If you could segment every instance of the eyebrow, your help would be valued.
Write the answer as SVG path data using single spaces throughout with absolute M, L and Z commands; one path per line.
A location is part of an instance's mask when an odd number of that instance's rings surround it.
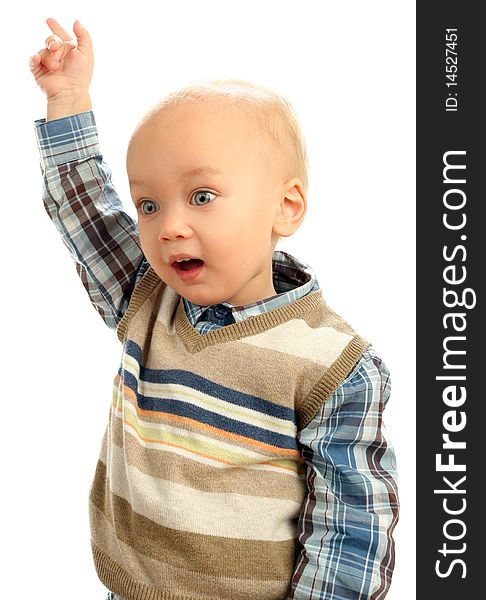
M 216 168 L 207 165 L 188 170 L 181 174 L 179 181 L 180 181 L 189 177 L 192 177 L 200 175 L 223 175 L 222 171 Z M 128 181 L 130 185 L 144 185 L 144 182 L 132 179 Z
M 185 172 L 181 175 L 180 180 L 181 180 L 190 176 L 203 175 L 223 175 L 222 171 L 216 168 L 209 166 L 202 166 L 197 168 L 191 169 Z

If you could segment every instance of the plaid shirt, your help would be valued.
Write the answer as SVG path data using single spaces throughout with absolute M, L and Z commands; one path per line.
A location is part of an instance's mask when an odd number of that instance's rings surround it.
M 307 493 L 299 518 L 298 535 L 302 548 L 297 560 L 286 600 L 377 600 L 385 597 L 390 586 L 394 563 L 394 542 L 392 534 L 398 518 L 397 480 L 394 450 L 387 440 L 382 414 L 391 390 L 389 371 L 373 347 L 369 347 L 343 382 L 327 400 L 311 422 L 298 434 L 307 468 Z M 114 330 L 127 308 L 133 289 L 149 266 L 140 247 L 136 222 L 123 211 L 122 204 L 111 182 L 111 171 L 101 155 L 96 124 L 92 110 L 48 122 L 43 118 L 34 122 L 43 179 L 43 201 L 46 210 L 59 232 L 75 263 L 77 272 L 94 307 L 108 326 Z M 225 302 L 210 307 L 200 306 L 184 299 L 185 310 L 193 326 L 202 334 L 213 329 L 288 304 L 320 287 L 312 268 L 284 252 L 275 251 L 273 258 L 273 281 L 277 295 L 242 307 Z

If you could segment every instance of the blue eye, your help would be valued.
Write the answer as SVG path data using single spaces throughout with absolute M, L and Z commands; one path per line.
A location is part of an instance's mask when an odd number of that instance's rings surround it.
M 139 204 L 138 206 L 143 214 L 148 215 L 150 215 L 157 211 L 155 210 L 157 209 L 150 210 L 149 212 L 145 212 L 143 208 L 146 204 L 147 202 L 149 205 L 151 204 L 155 206 L 155 204 L 153 201 L 149 200 L 142 200 Z
M 196 199 L 202 195 L 203 199 L 209 195 L 209 196 L 213 196 L 215 199 L 217 195 L 207 190 L 200 190 L 196 192 L 195 192 L 191 198 L 191 201 L 193 198 Z M 196 201 L 196 206 L 203 206 L 211 202 L 212 200 L 207 201 L 209 202 L 204 202 L 204 200 L 201 204 L 200 202 Z

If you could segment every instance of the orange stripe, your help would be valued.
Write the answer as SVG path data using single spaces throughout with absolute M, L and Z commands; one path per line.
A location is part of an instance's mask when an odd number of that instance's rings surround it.
M 155 443 L 181 449 L 202 457 L 222 463 L 229 465 L 236 466 L 243 466 L 239 463 L 236 463 L 219 458 L 211 455 L 207 455 L 190 448 L 167 442 L 153 439 L 143 436 L 136 430 L 138 435 L 142 440 L 146 442 Z M 274 468 L 278 468 L 295 473 L 296 469 L 268 462 L 259 462 L 258 464 L 270 466 Z M 127 419 L 123 419 L 123 423 L 133 428 L 133 426 Z
M 126 419 L 122 417 L 122 422 L 132 428 L 134 428 L 139 438 L 145 442 L 153 443 L 181 449 L 202 457 L 232 466 L 242 466 L 241 463 L 237 463 L 213 456 L 214 455 L 208 455 L 188 447 L 156 439 L 145 437 Z M 258 464 L 266 465 L 284 470 L 284 471 L 302 473 L 302 469 L 297 468 L 287 467 L 283 465 L 279 465 L 272 462 L 264 461 L 266 462 L 259 462 Z M 112 402 L 112 407 L 116 409 L 119 408 Z
M 131 397 L 138 416 L 147 416 L 155 414 L 165 417 L 169 421 L 191 424 L 200 429 L 210 432 L 216 432 L 227 439 L 244 442 L 261 450 L 265 450 L 275 452 L 276 447 L 270 444 L 268 444 L 231 432 L 226 431 L 190 418 L 178 415 L 157 411 L 153 411 L 142 409 L 138 406 L 136 395 L 130 387 L 124 385 L 123 388 L 127 396 Z M 301 458 L 300 450 L 278 448 L 278 454 L 286 458 Z

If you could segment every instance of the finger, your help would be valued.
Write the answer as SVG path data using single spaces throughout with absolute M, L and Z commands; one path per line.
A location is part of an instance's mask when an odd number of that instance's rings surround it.
M 59 36 L 54 34 L 47 37 L 45 42 L 46 48 L 52 52 L 54 52 L 60 48 L 63 42 L 63 41 Z
M 56 52 L 51 52 L 45 48 L 40 50 L 37 54 L 31 57 L 31 62 L 33 59 L 35 66 L 44 66 L 48 70 L 56 70 L 59 66 L 59 55 L 62 53 Z
M 36 55 L 31 56 L 29 60 L 29 65 L 31 70 L 33 70 L 37 68 L 41 61 L 41 58 L 39 54 L 34 54 Z
M 47 24 L 53 32 L 55 34 L 61 38 L 62 40 L 67 41 L 71 39 L 72 37 L 69 33 L 65 31 L 57 21 L 53 18 L 48 18 L 46 21 Z
M 80 24 L 79 20 L 76 20 L 73 27 L 73 30 L 76 36 L 78 46 L 81 50 L 85 49 L 92 53 L 92 41 L 89 32 Z
M 43 63 L 41 54 L 37 53 L 32 56 L 29 61 L 29 64 L 31 72 L 36 78 L 41 73 L 51 70 Z M 48 52 L 44 50 L 43 52 Z

